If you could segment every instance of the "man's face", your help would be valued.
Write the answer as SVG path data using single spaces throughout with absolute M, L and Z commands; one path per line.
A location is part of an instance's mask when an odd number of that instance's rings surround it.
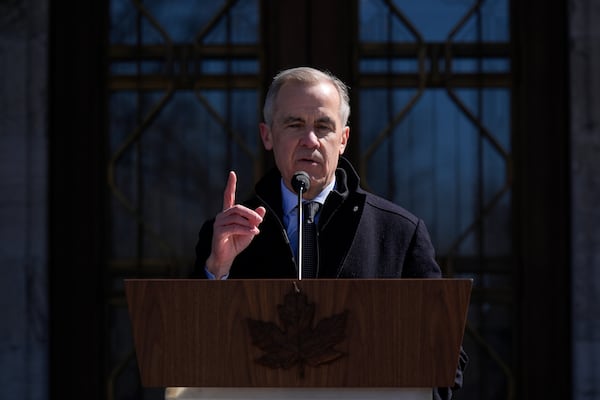
M 281 87 L 275 102 L 272 126 L 260 124 L 260 132 L 265 150 L 273 150 L 275 162 L 284 179 L 285 184 L 291 191 L 291 178 L 296 171 L 306 171 L 311 178 L 311 187 L 304 197 L 311 200 L 328 184 L 333 180 L 339 157 L 344 152 L 349 135 L 349 127 L 343 126 L 339 116 L 340 104 L 339 94 L 333 84 L 324 81 L 313 84 L 290 82 Z

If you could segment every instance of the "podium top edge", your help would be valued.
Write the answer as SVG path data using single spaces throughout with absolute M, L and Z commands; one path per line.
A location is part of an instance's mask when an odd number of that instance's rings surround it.
M 270 282 L 341 282 L 372 281 L 400 281 L 404 282 L 425 281 L 448 281 L 473 282 L 474 278 L 455 278 L 443 277 L 441 278 L 331 278 L 303 279 L 301 280 L 288 278 L 274 279 L 255 278 L 249 279 L 230 279 L 215 281 L 216 282 L 255 282 L 259 281 Z M 196 278 L 124 278 L 123 281 L 128 282 L 159 282 L 163 281 L 167 282 L 180 281 L 180 282 L 191 281 L 195 282 L 200 281 L 209 281 L 208 279 Z

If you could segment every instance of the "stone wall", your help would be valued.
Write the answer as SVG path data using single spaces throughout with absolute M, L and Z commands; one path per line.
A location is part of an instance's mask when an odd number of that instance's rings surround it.
M 1 316 L 0 335 L 0 398 L 43 399 L 48 398 L 48 360 L 47 249 L 47 212 L 47 100 L 48 0 L 10 0 L 0 2 L 0 303 Z
M 572 238 L 573 339 L 573 364 L 574 400 L 600 399 L 600 21 L 600 0 L 574 0 L 569 3 L 570 19 L 571 116 Z

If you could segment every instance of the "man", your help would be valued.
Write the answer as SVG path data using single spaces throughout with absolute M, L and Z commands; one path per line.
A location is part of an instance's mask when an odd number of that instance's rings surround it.
M 442 276 L 435 258 L 434 249 L 424 222 L 401 207 L 362 189 L 359 185 L 359 177 L 348 161 L 342 156 L 348 143 L 350 129 L 347 124 L 350 112 L 348 90 L 340 80 L 330 74 L 315 69 L 302 67 L 283 71 L 275 77 L 267 94 L 263 111 L 265 122 L 260 124 L 260 135 L 265 149 L 273 152 L 276 168 L 267 173 L 256 185 L 254 196 L 242 204 L 235 203 L 236 175 L 231 171 L 224 191 L 223 211 L 202 226 L 196 250 L 195 272 L 199 276 L 214 279 L 239 278 L 294 278 L 298 276 L 295 252 L 297 243 L 290 239 L 297 230 L 297 196 L 292 185 L 293 175 L 300 170 L 306 172 L 310 180 L 309 188 L 302 198 L 323 204 L 317 216 L 319 257 L 316 278 L 433 278 Z M 462 351 L 455 388 L 462 386 L 462 372 L 468 359 Z M 453 396 L 450 387 L 433 391 L 436 399 L 449 399 Z

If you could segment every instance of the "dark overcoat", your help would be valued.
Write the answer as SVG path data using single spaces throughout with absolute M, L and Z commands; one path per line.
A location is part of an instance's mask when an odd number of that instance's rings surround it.
M 341 157 L 336 174 L 336 187 L 326 199 L 319 218 L 318 230 L 320 260 L 317 278 L 433 278 L 442 276 L 435 259 L 434 249 L 424 222 L 403 208 L 374 194 L 366 192 L 360 187 L 358 176 L 349 162 Z M 229 278 L 293 278 L 297 276 L 296 264 L 283 223 L 283 215 L 280 185 L 281 175 L 277 169 L 273 169 L 256 184 L 254 196 L 242 204 L 254 209 L 259 206 L 264 206 L 267 212 L 259 228 L 260 232 L 246 249 L 236 257 L 230 272 Z M 214 218 L 202 225 L 196 250 L 195 272 L 200 276 L 204 274 L 204 264 L 210 253 L 211 240 Z

